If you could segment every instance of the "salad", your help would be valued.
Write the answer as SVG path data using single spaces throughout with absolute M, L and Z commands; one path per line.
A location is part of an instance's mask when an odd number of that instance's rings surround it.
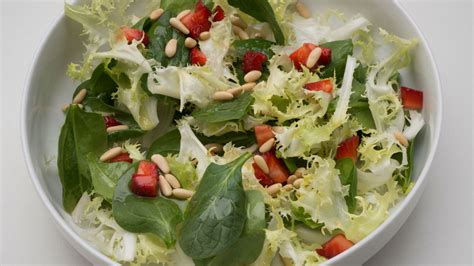
M 279 262 L 288 265 L 311 265 L 321 263 L 345 251 L 375 230 L 389 215 L 389 210 L 409 192 L 412 186 L 413 153 L 415 137 L 423 127 L 423 92 L 399 85 L 404 81 L 399 71 L 409 65 L 417 40 L 403 39 L 375 26 L 361 15 L 350 18 L 335 10 L 322 10 L 315 14 L 301 2 L 294 0 L 201 0 L 121 1 L 93 0 L 81 5 L 65 3 L 65 13 L 71 19 L 83 25 L 86 50 L 80 63 L 71 63 L 66 73 L 79 83 L 70 103 L 64 106 L 65 120 L 60 133 L 58 149 L 58 169 L 63 191 L 63 204 L 75 229 L 105 255 L 120 263 L 128 264 L 213 265 L 268 265 Z

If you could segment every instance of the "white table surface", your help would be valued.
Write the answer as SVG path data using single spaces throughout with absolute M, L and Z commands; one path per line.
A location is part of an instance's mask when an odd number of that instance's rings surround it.
M 432 48 L 441 73 L 443 92 L 443 126 L 439 148 L 429 174 L 431 179 L 421 200 L 411 216 L 397 234 L 378 254 L 368 261 L 366 265 L 435 264 L 472 264 L 472 146 L 472 92 L 473 88 L 472 49 L 472 2 L 465 0 L 450 1 L 446 0 L 401 0 L 403 4 L 424 32 Z M 1 36 L 0 40 L 1 60 L 1 128 L 0 132 L 1 206 L 1 242 L 0 264 L 46 264 L 88 265 L 89 263 L 63 239 L 36 193 L 30 180 L 23 159 L 19 133 L 20 101 L 28 69 L 40 41 L 54 19 L 62 12 L 63 1 L 1 1 Z

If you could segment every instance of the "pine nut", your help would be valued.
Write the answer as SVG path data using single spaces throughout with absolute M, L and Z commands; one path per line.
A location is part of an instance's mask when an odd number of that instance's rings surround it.
M 62 111 L 64 112 L 68 111 L 67 110 L 70 106 L 70 104 L 64 104 L 62 108 Z
M 253 89 L 256 85 L 256 83 L 254 82 L 249 82 L 251 83 L 247 83 L 241 86 L 242 90 L 245 91 L 249 91 Z
M 175 18 L 171 18 L 169 22 L 170 22 L 171 26 L 172 26 L 184 34 L 187 35 L 191 32 L 189 30 L 179 19 Z
M 290 175 L 287 180 L 287 181 L 288 184 L 292 184 L 299 178 L 295 175 Z
M 265 174 L 269 174 L 269 168 L 266 162 L 263 157 L 259 155 L 255 155 L 253 159 L 254 159 L 254 161 L 257 165 Z
M 170 58 L 175 56 L 177 49 L 177 40 L 175 39 L 171 39 L 171 41 L 170 39 L 166 45 L 165 50 L 165 52 L 166 56 Z
M 266 188 L 267 193 L 271 195 L 272 196 L 276 195 L 280 190 L 282 188 L 282 184 L 281 183 L 277 183 L 275 184 L 274 184 Z
M 209 31 L 204 31 L 206 32 L 202 32 L 199 36 L 199 38 L 201 41 L 205 41 L 209 39 L 210 39 L 211 36 Z
M 220 92 L 216 92 L 213 96 L 213 99 L 219 101 L 225 101 L 230 100 L 234 98 L 233 94 L 230 93 L 225 91 L 218 91 Z
M 187 9 L 182 11 L 175 17 L 179 20 L 180 20 L 186 16 L 190 13 L 191 13 L 191 10 L 189 9 Z
M 150 13 L 149 18 L 154 21 L 155 20 L 159 19 L 164 12 L 164 10 L 160 8 L 155 10 L 154 10 Z
M 107 161 L 121 154 L 123 151 L 121 147 L 116 147 L 112 148 L 107 151 L 100 156 L 99 160 L 103 162 Z
M 297 1 L 296 5 L 296 9 L 300 16 L 304 17 L 305 18 L 309 18 L 311 17 L 311 13 L 307 6 L 299 1 Z
M 170 168 L 168 163 L 166 159 L 166 158 L 159 154 L 154 154 L 151 158 L 151 159 L 159 168 L 162 172 L 166 174 L 170 173 Z
M 302 178 L 304 173 L 306 169 L 302 167 L 297 169 L 296 169 L 294 173 L 293 173 L 296 177 L 301 178 Z
M 407 139 L 403 134 L 402 132 L 396 131 L 398 132 L 394 132 L 394 136 L 400 143 L 401 144 L 406 147 L 408 147 L 409 143 Z
M 259 151 L 260 153 L 264 153 L 269 151 L 274 147 L 275 143 L 275 138 L 271 138 L 262 145 L 260 146 Z
M 81 89 L 76 95 L 73 100 L 72 103 L 75 104 L 80 104 L 85 98 L 87 94 L 87 90 L 85 89 Z
M 262 72 L 258 70 L 253 70 L 249 72 L 244 76 L 244 80 L 248 83 L 257 81 L 262 75 Z
M 293 189 L 293 185 L 292 184 L 288 184 L 282 187 L 282 189 L 283 191 L 287 191 L 288 192 L 292 190 Z
M 208 151 L 216 153 L 222 152 L 223 150 L 223 146 L 221 144 L 215 143 L 208 143 L 210 144 L 206 144 L 205 147 Z
M 284 132 L 284 127 L 280 126 L 276 126 L 272 127 L 273 132 L 278 133 L 280 134 Z
M 166 180 L 170 185 L 173 189 L 180 188 L 181 188 L 181 186 L 178 180 L 174 175 L 170 174 L 165 174 L 164 178 L 166 179 Z
M 119 125 L 115 126 L 109 127 L 105 130 L 107 130 L 107 133 L 112 133 L 124 130 L 128 130 L 130 128 L 126 125 Z
M 233 14 L 230 18 L 232 24 L 242 29 L 246 29 L 248 26 L 246 22 L 242 20 L 238 14 Z
M 170 185 L 164 176 L 159 176 L 159 186 L 161 191 L 164 196 L 168 197 L 172 195 L 172 189 Z
M 298 179 L 293 182 L 293 186 L 296 188 L 300 188 L 304 181 L 304 179 L 300 178 Z
M 233 33 L 238 36 L 239 36 L 240 39 L 245 40 L 249 39 L 249 35 L 243 29 L 239 27 L 234 25 L 233 27 L 232 25 Z
M 197 41 L 190 37 L 188 37 L 186 38 L 184 43 L 186 48 L 190 49 L 194 48 L 197 44 Z
M 310 69 L 314 67 L 318 61 L 321 55 L 322 51 L 323 50 L 319 47 L 313 49 L 309 55 L 306 62 L 306 66 Z
M 243 92 L 243 88 L 240 86 L 238 87 L 232 88 L 227 90 L 227 92 L 228 92 L 232 94 L 233 94 L 234 97 L 238 96 Z
M 179 188 L 172 190 L 172 194 L 175 198 L 184 200 L 189 198 L 193 196 L 194 192 L 192 192 L 192 191 L 180 188 Z

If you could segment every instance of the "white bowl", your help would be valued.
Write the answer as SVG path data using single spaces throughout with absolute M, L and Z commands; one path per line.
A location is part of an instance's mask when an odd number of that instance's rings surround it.
M 61 15 L 43 41 L 32 66 L 23 98 L 21 119 L 23 148 L 30 175 L 38 193 L 66 239 L 85 257 L 94 264 L 113 264 L 114 262 L 94 248 L 77 234 L 65 219 L 66 215 L 62 208 L 61 187 L 55 163 L 45 163 L 57 154 L 57 145 L 60 128 L 64 121 L 64 116 L 60 110 L 64 103 L 70 102 L 72 93 L 77 84 L 65 75 L 67 63 L 80 61 L 83 49 L 80 37 L 81 26 Z M 335 264 L 361 264 L 371 257 L 391 239 L 405 221 L 416 205 L 428 180 L 426 175 L 431 163 L 438 143 L 441 121 L 441 94 L 439 78 L 433 57 L 423 35 L 410 17 L 396 1 L 367 0 L 363 1 L 324 0 L 312 1 L 307 0 L 307 4 L 313 10 L 324 10 L 328 8 L 336 8 L 349 15 L 357 13 L 361 13 L 375 25 L 406 38 L 417 38 L 421 41 L 414 54 L 414 60 L 408 70 L 402 73 L 403 84 L 410 87 L 421 88 L 424 92 L 424 108 L 423 112 L 426 122 L 426 126 L 418 137 L 415 152 L 415 165 L 413 176 L 416 180 L 415 186 L 406 198 L 392 210 L 388 219 L 372 233 L 349 250 L 329 261 Z

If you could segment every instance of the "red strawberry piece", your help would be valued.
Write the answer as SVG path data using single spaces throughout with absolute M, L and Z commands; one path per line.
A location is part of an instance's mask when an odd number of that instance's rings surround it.
M 196 4 L 195 10 L 187 15 L 180 20 L 190 31 L 189 36 L 195 39 L 198 39 L 201 32 L 209 31 L 211 27 L 210 17 L 212 16 L 212 12 L 203 4 L 201 0 Z
M 253 163 L 252 166 L 254 170 L 255 177 L 258 179 L 260 184 L 264 186 L 269 186 L 274 184 L 274 181 L 267 175 L 266 175 L 256 163 Z
M 105 115 L 104 120 L 106 127 L 107 128 L 114 126 L 120 125 L 122 124 L 113 117 L 111 116 L 106 116 Z
M 136 174 L 139 175 L 153 176 L 156 178 L 158 178 L 158 168 L 156 164 L 152 162 L 143 160 L 145 161 L 140 161 Z
M 148 45 L 149 41 L 148 37 L 147 36 L 144 31 L 137 29 L 130 28 L 126 27 L 122 27 L 121 29 L 124 36 L 127 40 L 129 44 L 134 40 L 138 41 L 142 41 L 142 42 L 145 46 Z
M 359 142 L 360 140 L 358 136 L 354 136 L 348 139 L 347 139 L 338 145 L 336 156 L 336 161 L 345 158 L 351 158 L 355 163 L 356 161 L 358 156 L 357 151 L 358 145 L 359 147 Z
M 330 64 L 331 62 L 331 55 L 332 53 L 330 48 L 322 48 L 321 47 L 322 51 L 321 55 L 317 63 L 317 65 L 322 65 L 326 66 Z
M 302 66 L 305 66 L 308 58 L 311 51 L 317 47 L 319 47 L 315 45 L 310 43 L 304 43 L 302 47 L 299 48 L 290 55 L 290 59 L 293 61 L 294 65 L 297 70 L 302 70 Z
M 255 130 L 256 139 L 259 146 L 263 145 L 264 143 L 270 139 L 275 137 L 272 127 L 268 125 L 260 125 L 256 126 L 254 130 Z
M 401 87 L 401 97 L 404 108 L 410 109 L 421 110 L 423 107 L 423 92 L 406 87 Z
M 324 244 L 323 244 L 321 249 L 317 249 L 316 252 L 320 255 L 328 259 L 329 259 L 336 256 L 341 253 L 353 246 L 354 244 L 343 235 L 342 234 L 338 234 Z
M 157 183 L 158 185 L 158 180 L 155 176 L 149 175 L 134 174 L 132 177 L 130 184 L 130 190 L 136 195 L 144 197 L 156 197 L 158 192 Z
M 202 66 L 206 64 L 207 60 L 206 56 L 202 52 L 199 48 L 195 47 L 191 49 L 190 56 L 190 61 L 192 65 L 197 65 Z
M 269 172 L 268 176 L 276 183 L 285 183 L 287 180 L 290 174 L 288 169 L 285 164 L 281 159 L 277 158 L 274 151 L 270 151 L 263 154 L 262 155 L 262 156 L 265 160 L 269 168 Z
M 242 68 L 245 74 L 253 70 L 263 71 L 263 65 L 267 60 L 267 56 L 264 54 L 259 52 L 253 51 L 249 51 L 244 54 L 242 61 Z
M 327 80 L 323 80 L 306 84 L 304 87 L 305 87 L 305 89 L 313 91 L 323 91 L 327 93 L 331 93 L 333 89 L 333 83 L 331 79 L 325 79 Z
M 213 21 L 215 22 L 222 21 L 225 17 L 225 13 L 221 6 L 218 5 L 214 10 Z
M 109 160 L 111 161 L 108 161 L 112 163 L 115 162 L 125 162 L 132 163 L 133 161 L 130 157 L 128 152 L 125 152 Z

